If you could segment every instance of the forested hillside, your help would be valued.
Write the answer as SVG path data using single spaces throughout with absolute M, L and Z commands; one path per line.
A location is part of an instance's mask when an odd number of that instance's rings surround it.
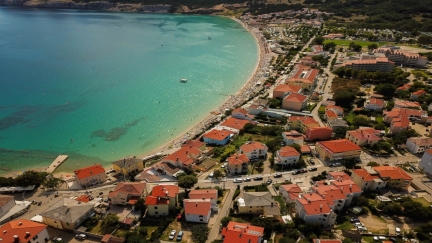
M 408 31 L 432 31 L 432 2 L 429 0 L 350 0 L 341 1 L 337 0 L 327 0 L 324 2 L 320 0 L 307 0 L 303 3 L 311 7 L 315 7 L 328 12 L 333 12 L 336 16 L 349 17 L 364 15 L 368 17 L 363 20 L 356 21 L 352 24 L 358 27 L 364 27 L 382 29 L 398 29 Z

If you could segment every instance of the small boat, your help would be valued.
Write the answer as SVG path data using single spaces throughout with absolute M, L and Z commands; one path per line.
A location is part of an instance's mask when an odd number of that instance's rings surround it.
M 186 78 L 182 78 L 181 80 L 180 78 L 180 82 L 185 83 L 187 82 L 187 79 Z

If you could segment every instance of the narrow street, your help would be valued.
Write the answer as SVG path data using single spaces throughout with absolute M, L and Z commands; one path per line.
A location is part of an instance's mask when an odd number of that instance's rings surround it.
M 229 215 L 229 210 L 235 190 L 236 189 L 230 189 L 227 196 L 226 195 L 225 200 L 222 204 L 222 208 L 220 208 L 218 213 L 217 218 L 213 225 L 209 225 L 210 230 L 211 229 L 206 242 L 210 243 L 217 238 L 219 234 L 220 226 L 219 227 L 222 218 Z

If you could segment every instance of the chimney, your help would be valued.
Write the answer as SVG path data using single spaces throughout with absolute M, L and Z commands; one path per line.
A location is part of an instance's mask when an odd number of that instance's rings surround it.
M 30 235 L 30 232 L 26 232 L 26 235 Z
M 323 205 L 321 203 L 320 205 L 320 211 L 322 211 L 322 209 Z
M 169 192 L 170 191 L 166 191 L 165 193 L 167 197 L 169 193 Z
M 196 206 L 197 208 L 198 204 L 196 201 Z
M 13 237 L 14 239 L 18 239 L 19 238 L 18 235 L 14 235 Z
M 179 161 L 179 158 L 177 156 L 176 161 Z
M 242 234 L 240 234 L 239 237 L 240 239 L 242 236 Z
M 186 154 L 188 154 L 188 151 L 186 149 Z
M 7 231 L 8 230 L 4 230 L 3 233 L 5 234 Z
M 19 222 L 18 225 L 21 226 L 22 224 L 22 222 Z
M 190 148 L 192 148 L 192 145 L 190 145 Z

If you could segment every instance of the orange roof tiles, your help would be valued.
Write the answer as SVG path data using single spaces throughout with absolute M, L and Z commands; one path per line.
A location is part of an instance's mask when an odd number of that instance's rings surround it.
M 285 146 L 281 148 L 278 152 L 278 154 L 282 157 L 283 157 L 300 156 L 301 154 L 294 148 L 290 146 Z
M 282 188 L 286 191 L 287 191 L 289 197 L 293 200 L 296 200 L 294 199 L 299 198 L 299 194 L 303 193 L 302 189 L 296 184 L 290 184 L 288 185 L 281 185 L 280 188 Z
M 183 147 L 189 146 L 189 147 L 191 146 L 197 149 L 200 149 L 203 145 L 204 147 L 205 143 L 198 140 L 189 140 L 185 142 L 182 146 Z
M 176 185 L 159 185 L 152 188 L 151 196 L 160 197 L 167 197 L 174 198 L 179 192 L 179 187 Z
M 298 70 L 297 71 L 294 75 L 293 78 L 298 79 L 304 79 L 310 82 L 314 82 L 314 80 L 319 72 L 319 70 L 317 69 L 313 69 L 310 67 L 309 66 L 297 65 L 294 69 L 294 71 Z
M 284 98 L 284 101 L 294 102 L 298 102 L 302 103 L 306 101 L 307 100 L 307 96 L 302 95 L 297 93 L 293 93 L 289 95 Z
M 384 100 L 382 99 L 371 98 L 369 102 L 371 104 L 382 106 L 384 106 Z
M 212 204 L 210 200 L 205 200 L 199 199 L 201 200 L 191 199 L 184 199 L 183 203 L 184 203 L 185 214 L 194 215 L 208 215 L 208 214 L 211 209 L 211 204 Z
M 80 196 L 74 200 L 78 201 L 83 202 L 84 202 L 86 203 L 90 201 L 90 195 L 82 195 Z
M 413 95 L 421 96 L 426 94 L 427 92 L 424 90 L 417 90 L 419 91 L 412 92 L 412 96 Z
M 162 161 L 168 161 L 166 160 L 173 161 L 179 161 L 184 166 L 188 166 L 194 163 L 194 158 L 197 158 L 201 153 L 202 152 L 198 149 L 191 146 L 185 146 L 173 153 L 169 155 L 162 159 Z
M 232 221 L 228 223 L 227 227 L 223 228 L 221 234 L 224 238 L 224 243 L 260 243 L 261 238 L 264 234 L 264 229 L 263 227 L 253 226 L 249 224 L 244 223 L 240 223 Z
M 346 139 L 340 139 L 338 140 L 326 141 L 318 142 L 316 143 L 321 145 L 330 151 L 334 153 L 340 153 L 350 151 L 361 150 L 361 148 L 357 145 Z
M 342 113 L 344 112 L 343 108 L 339 106 L 333 105 L 327 105 L 325 108 L 325 110 L 334 109 L 332 110 L 337 110 Z
M 236 164 L 240 165 L 244 163 L 248 163 L 249 161 L 248 157 L 244 154 L 232 154 L 227 160 L 229 165 L 236 165 Z
M 208 138 L 213 140 L 217 140 L 220 141 L 224 140 L 234 132 L 229 131 L 224 129 L 225 130 L 218 130 L 214 129 L 204 134 L 203 137 Z
M 281 84 L 277 86 L 274 89 L 274 91 L 284 92 L 285 93 L 289 92 L 294 93 L 298 93 L 301 89 L 301 87 L 300 86 L 284 84 Z
M 251 122 L 247 120 L 238 119 L 233 117 L 231 117 L 229 118 L 220 125 L 232 128 L 239 130 L 243 129 L 243 127 L 247 124 Z
M 325 113 L 327 117 L 332 118 L 332 117 L 337 118 L 338 117 L 337 113 L 332 110 L 326 110 Z
M 336 180 L 340 179 L 345 180 L 351 180 L 351 177 L 347 174 L 344 172 L 329 172 L 327 173 L 331 176 Z
M 402 86 L 397 88 L 398 91 L 402 91 L 407 90 L 411 87 L 411 84 L 405 84 Z
M 340 181 L 335 181 L 331 182 L 331 184 L 337 186 L 345 195 L 353 193 L 361 192 L 361 188 L 357 185 L 356 185 L 354 181 L 350 180 L 342 180 Z
M 105 173 L 105 169 L 99 164 L 95 164 L 95 165 L 90 166 L 79 169 L 74 171 L 75 176 L 79 179 L 82 179 L 94 176 L 99 174 L 103 174 Z
M 27 242 L 32 241 L 32 239 L 40 233 L 47 228 L 47 225 L 31 221 L 24 219 L 18 219 L 9 222 L 0 227 L 0 236 L 1 242 L 6 243 Z M 13 237 L 15 236 L 19 237 L 16 239 Z
M 392 179 L 398 179 L 411 180 L 413 179 L 409 174 L 399 167 L 385 166 L 377 166 L 372 168 L 378 172 L 381 177 L 388 177 Z
M 381 140 L 381 138 L 376 134 L 380 134 L 380 131 L 376 130 L 372 128 L 361 128 L 359 129 L 354 130 L 350 131 L 347 131 L 347 133 L 356 138 L 360 140 L 364 140 L 366 139 L 376 141 Z
M 353 169 L 352 172 L 358 176 L 358 177 L 363 178 L 364 181 L 371 181 L 375 179 L 376 179 L 380 178 L 376 175 L 372 175 L 364 169 Z
M 119 194 L 123 194 L 139 196 L 143 195 L 145 192 L 146 187 L 146 183 L 142 182 L 120 182 L 115 188 L 113 192 L 109 193 L 109 196 L 112 197 L 118 196 Z
M 243 152 L 248 153 L 257 150 L 268 150 L 267 146 L 265 144 L 258 142 L 250 142 L 252 143 L 245 144 L 241 146 L 240 147 L 240 148 Z
M 402 100 L 398 100 L 394 102 L 396 107 L 405 108 L 416 107 L 420 107 L 420 103 L 419 102 L 415 102 Z
M 331 209 L 328 204 L 327 201 L 320 196 L 321 200 L 317 200 L 313 201 L 314 200 L 308 200 L 304 198 L 297 199 L 302 205 L 307 215 L 326 214 L 330 213 L 331 211 Z
M 231 112 L 233 113 L 238 112 L 236 113 L 241 113 L 245 115 L 248 113 L 247 111 L 241 108 L 236 108 L 238 109 L 235 109 Z
M 169 203 L 169 199 L 163 197 L 147 196 L 145 201 L 145 205 L 168 205 Z
M 215 189 L 201 189 L 199 190 L 191 190 L 189 193 L 189 198 L 192 199 L 217 199 L 218 197 L 217 190 Z

